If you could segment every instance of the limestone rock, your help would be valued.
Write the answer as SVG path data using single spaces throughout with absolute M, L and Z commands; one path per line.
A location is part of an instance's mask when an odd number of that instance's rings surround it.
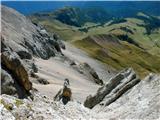
M 2 114 L 1 115 L 2 120 L 6 120 L 11 119 L 11 120 L 20 119 L 34 120 L 45 119 L 49 120 L 56 119 L 60 119 L 64 120 L 69 119 L 98 119 L 96 120 L 103 119 L 115 120 L 118 119 L 138 119 L 159 120 L 160 116 L 159 117 L 160 107 L 160 76 L 152 74 L 142 80 L 136 85 L 131 89 L 124 94 L 118 99 L 109 105 L 104 107 L 103 109 L 97 109 L 96 105 L 93 109 L 89 109 L 85 107 L 81 104 L 75 101 L 71 101 L 67 104 L 64 106 L 61 102 L 55 101 L 52 99 L 46 96 L 42 95 L 37 92 L 34 92 L 34 100 L 26 99 L 18 99 L 12 96 L 6 95 L 5 94 L 1 95 L 1 99 L 0 110 Z M 12 109 L 10 111 L 7 107 L 11 105 L 12 105 Z
M 160 110 L 160 75 L 150 74 L 145 79 L 140 81 L 140 83 L 139 83 L 130 90 L 121 96 L 121 97 L 111 104 L 103 108 L 99 109 L 100 106 L 95 106 L 94 109 L 96 112 L 99 111 L 99 113 L 103 112 L 103 117 L 97 116 L 100 119 L 106 118 L 113 119 L 139 119 L 150 120 L 154 120 L 152 119 L 159 120 L 160 118 L 160 114 L 159 116 Z M 104 113 L 105 111 L 105 115 Z
M 93 96 L 88 96 L 85 102 L 84 103 L 85 106 L 89 108 L 93 108 L 95 105 L 99 104 L 103 106 L 103 105 L 106 106 L 110 104 L 120 97 L 122 95 L 128 90 L 137 84 L 140 80 L 136 74 L 133 70 L 134 69 L 130 68 L 125 70 L 124 70 L 119 73 L 114 77 L 109 80 L 108 83 L 107 83 L 103 86 L 98 89 L 97 93 Z
M 38 69 L 34 62 L 34 60 L 32 60 L 24 59 L 23 62 L 25 67 L 29 73 L 30 75 L 32 71 L 33 72 L 37 73 L 38 71 Z

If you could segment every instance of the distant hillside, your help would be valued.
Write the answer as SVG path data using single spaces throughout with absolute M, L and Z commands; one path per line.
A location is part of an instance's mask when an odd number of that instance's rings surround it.
M 40 12 L 42 13 L 35 13 L 34 16 L 38 17 L 40 19 L 46 18 L 49 19 L 53 19 L 53 18 L 62 22 L 63 23 L 70 25 L 79 27 L 84 25 L 87 22 L 100 23 L 102 24 L 111 19 L 112 17 L 105 9 L 101 8 L 94 8 L 82 9 L 74 7 L 65 7 L 63 8 L 62 8 L 52 12 L 46 13 Z
M 83 23 L 79 23 L 77 19 L 76 20 L 72 19 L 71 20 L 82 25 L 70 25 L 64 21 L 64 22 L 54 17 L 50 17 L 54 14 L 51 13 L 49 19 L 45 15 L 41 16 L 41 15 L 37 17 L 37 15 L 31 17 L 32 21 L 44 25 L 48 31 L 57 33 L 65 40 L 69 41 L 78 47 L 82 49 L 88 53 L 93 57 L 107 64 L 108 64 L 117 69 L 121 69 L 123 68 L 132 66 L 142 77 L 146 75 L 150 72 L 160 72 L 159 66 L 160 62 L 160 39 L 159 41 L 160 35 L 160 20 L 158 17 L 141 12 L 137 12 L 133 17 L 127 18 L 113 17 L 112 13 L 109 18 L 103 19 L 107 21 L 102 24 L 102 23 L 91 22 L 87 20 Z M 58 13 L 56 11 L 56 16 L 62 13 L 62 15 L 68 13 L 70 17 L 65 19 L 70 19 L 77 10 L 73 9 L 72 8 L 72 12 L 67 12 L 65 10 L 61 12 L 62 8 Z M 81 13 L 79 16 L 84 16 L 86 15 Z M 55 16 L 55 11 L 54 13 Z M 67 10 L 68 11 L 68 7 Z
M 130 17 L 137 17 L 137 18 L 145 20 L 145 22 L 151 26 L 152 27 L 154 27 L 158 24 L 159 27 L 159 21 L 155 18 L 157 17 L 152 16 L 152 18 L 150 15 L 157 15 L 157 12 L 147 14 L 150 16 L 150 19 L 146 18 L 146 16 L 137 16 L 137 13 L 142 12 L 146 12 L 144 9 L 140 10 L 141 9 L 137 9 L 129 8 L 129 7 L 124 9 L 123 7 L 121 8 L 122 7 L 116 9 L 112 9 L 101 7 L 88 7 L 81 9 L 83 8 L 75 7 L 65 7 L 54 11 L 48 12 L 41 12 L 33 14 L 33 16 L 35 16 L 40 19 L 45 19 L 47 18 L 49 20 L 55 19 L 60 21 L 63 23 L 73 26 L 79 27 L 83 26 L 86 22 L 98 23 L 103 25 L 105 23 L 110 20 L 119 20 Z M 148 33 L 150 28 L 150 27 L 148 27 Z M 156 23 L 153 25 L 154 21 Z M 153 24 L 150 24 L 151 23 Z

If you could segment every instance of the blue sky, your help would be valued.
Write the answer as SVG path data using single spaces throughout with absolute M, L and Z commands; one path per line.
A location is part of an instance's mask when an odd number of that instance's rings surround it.
M 102 2 L 102 1 L 96 2 L 92 0 L 92 2 L 90 1 L 83 1 L 85 0 L 77 1 L 79 0 L 73 1 L 66 1 L 64 0 L 60 2 L 61 1 L 40 1 L 38 2 L 37 0 L 33 1 L 34 0 L 26 1 L 19 0 L 17 1 L 5 1 L 3 0 L 2 3 L 2 4 L 10 7 L 15 9 L 25 15 L 26 15 L 37 12 L 42 11 L 54 10 L 60 8 L 64 7 L 65 6 L 71 6 L 84 8 L 89 6 L 90 7 L 94 6 L 103 7 L 106 9 L 116 9 L 124 7 L 124 9 L 127 5 L 127 7 L 140 9 L 147 6 L 149 6 L 149 10 L 152 10 L 152 8 L 158 13 L 160 13 L 160 3 L 159 1 L 157 5 L 157 2 L 135 2 L 131 1 L 133 2 L 116 1 L 118 2 L 112 1 L 107 1 Z M 146 10 L 148 10 L 148 7 L 147 8 Z

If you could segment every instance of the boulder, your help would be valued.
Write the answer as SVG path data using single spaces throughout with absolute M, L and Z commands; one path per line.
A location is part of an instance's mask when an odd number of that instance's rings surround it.
M 58 38 L 60 37 L 56 34 L 53 34 L 53 38 L 56 40 L 60 39 Z
M 31 90 L 32 89 L 32 85 L 30 81 L 29 82 L 29 77 L 27 71 L 19 57 L 15 52 L 7 51 L 3 52 L 2 51 L 1 60 L 2 64 L 7 70 L 11 71 L 11 72 L 18 81 L 25 89 L 27 91 Z
M 136 74 L 132 68 L 128 68 L 130 69 L 126 69 L 117 74 L 116 76 L 112 78 L 104 85 L 98 89 L 97 93 L 93 96 L 88 96 L 84 103 L 84 107 L 85 106 L 89 108 L 93 108 L 96 105 L 98 104 L 102 106 L 106 106 L 110 104 L 116 100 L 128 90 L 134 86 L 139 82 L 140 82 L 140 80 L 138 76 Z
M 103 82 L 99 77 L 95 70 L 87 63 L 82 63 L 80 64 L 80 68 L 81 70 L 79 71 L 83 71 L 83 75 L 84 74 L 87 76 L 96 83 L 102 85 L 103 85 Z
M 50 83 L 45 79 L 41 78 L 37 78 L 37 81 L 41 84 L 46 85 Z

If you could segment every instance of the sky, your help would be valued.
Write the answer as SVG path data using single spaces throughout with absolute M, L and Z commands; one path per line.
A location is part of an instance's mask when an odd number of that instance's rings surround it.
M 55 10 L 59 8 L 61 8 L 65 6 L 71 6 L 83 8 L 86 7 L 92 7 L 96 6 L 105 8 L 106 9 L 116 9 L 123 8 L 127 7 L 140 9 L 144 7 L 151 9 L 149 10 L 155 9 L 153 10 L 158 12 L 156 13 L 160 13 L 160 2 L 153 2 L 133 1 L 115 1 L 98 1 L 100 2 L 94 1 L 83 1 L 85 0 L 77 1 L 43 1 L 21 1 L 23 0 L 15 1 L 5 1 L 3 0 L 2 3 L 2 4 L 10 7 L 15 9 L 25 15 L 28 15 L 36 12 L 45 11 Z

